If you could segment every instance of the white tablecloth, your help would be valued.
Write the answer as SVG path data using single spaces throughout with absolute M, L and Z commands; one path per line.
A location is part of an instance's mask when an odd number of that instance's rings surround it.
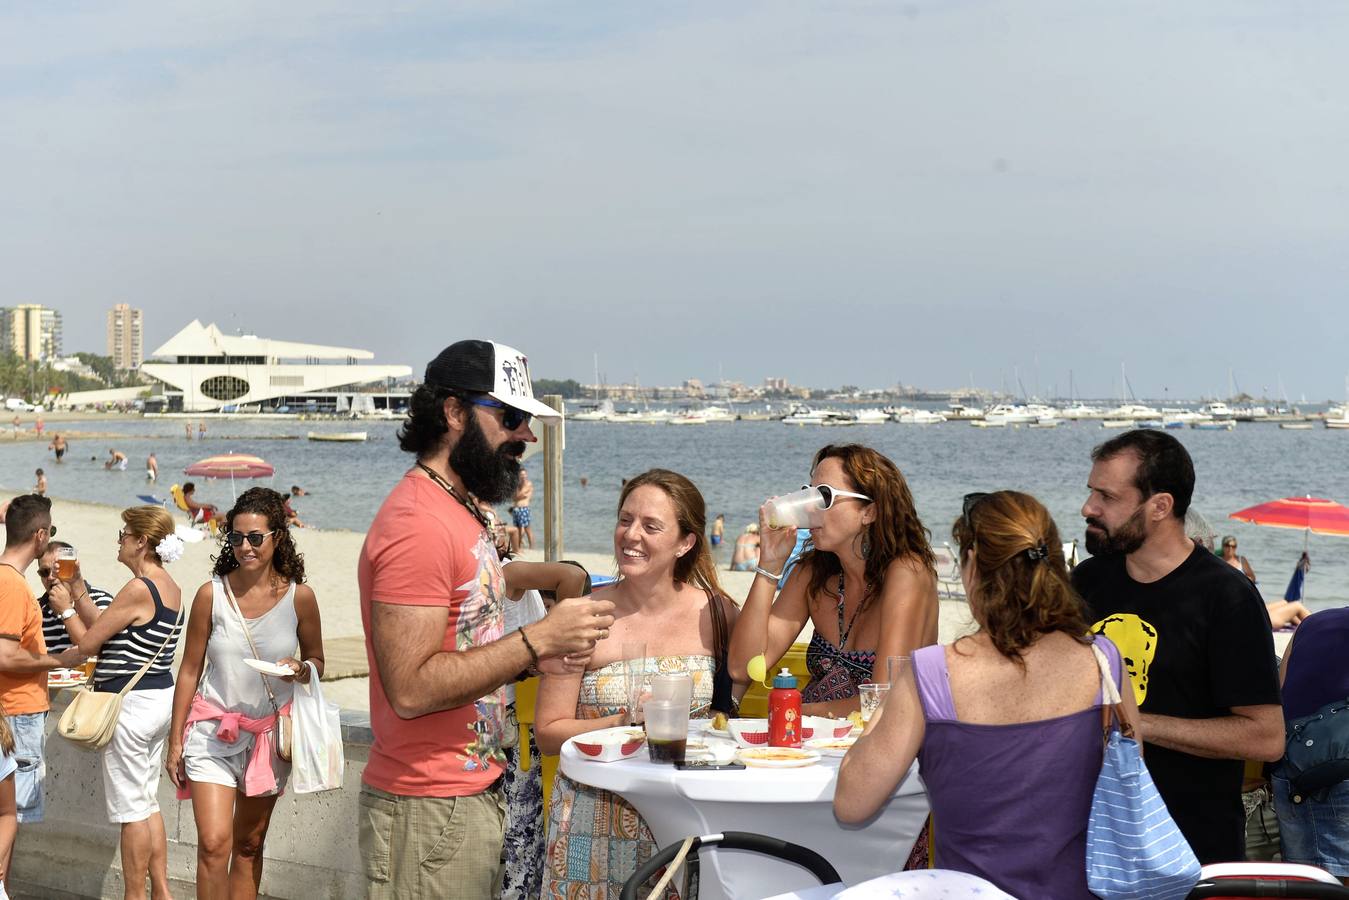
M 901 869 L 929 810 L 928 803 L 915 764 L 886 805 L 867 823 L 860 826 L 842 825 L 833 817 L 832 802 L 840 758 L 825 757 L 821 762 L 805 768 L 692 771 L 651 763 L 645 750 L 631 759 L 608 763 L 596 763 L 581 756 L 569 742 L 562 748 L 560 768 L 572 780 L 621 794 L 637 809 L 650 827 L 661 848 L 689 836 L 731 831 L 756 832 L 809 847 L 824 856 L 850 885 Z M 756 900 L 818 883 L 808 871 L 792 863 L 746 851 L 719 850 L 714 847 L 701 850 L 701 900 Z

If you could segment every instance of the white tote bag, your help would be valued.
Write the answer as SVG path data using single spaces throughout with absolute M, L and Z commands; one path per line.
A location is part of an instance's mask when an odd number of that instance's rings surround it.
M 339 706 L 324 701 L 317 670 L 311 662 L 305 662 L 310 669 L 309 683 L 295 683 L 292 701 L 292 786 L 297 794 L 339 789 L 343 786 L 344 758 Z

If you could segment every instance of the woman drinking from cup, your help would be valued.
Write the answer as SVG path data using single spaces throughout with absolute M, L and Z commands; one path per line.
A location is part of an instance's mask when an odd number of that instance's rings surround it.
M 1047 510 L 1029 494 L 1007 491 L 969 495 L 952 533 L 959 546 L 961 576 L 978 631 L 949 645 L 920 648 L 841 765 L 833 805 L 839 821 L 857 823 L 868 819 L 890 798 L 917 756 L 936 827 L 937 866 L 985 878 L 1015 897 L 1091 899 L 1086 876 L 1086 833 L 1093 792 L 1102 767 L 1102 675 L 1078 598 L 1070 584 L 1058 532 Z M 1128 684 L 1117 649 L 1101 635 L 1094 640 L 1116 685 Z M 1132 690 L 1121 691 L 1125 717 L 1137 735 L 1138 715 Z
M 198 838 L 196 893 L 202 899 L 256 897 L 263 866 L 263 848 L 273 808 L 289 776 L 290 764 L 279 752 L 286 738 L 279 716 L 287 716 L 295 681 L 308 682 L 324 665 L 319 607 L 313 590 L 304 583 L 304 562 L 290 536 L 282 494 L 261 487 L 246 490 L 227 513 L 212 580 L 199 587 L 193 602 L 173 710 L 166 767 L 182 798 L 191 797 Z M 266 674 L 244 663 L 249 660 L 273 663 L 285 674 Z
M 670 672 L 688 672 L 693 690 L 685 698 L 692 716 L 707 716 L 713 707 L 730 713 L 735 691 L 725 660 L 736 609 L 721 590 L 707 542 L 704 498 L 683 475 L 657 468 L 627 481 L 621 493 L 613 544 L 620 578 L 602 594 L 616 604 L 613 629 L 601 637 L 583 675 L 544 675 L 535 716 L 538 745 L 544 753 L 557 754 L 564 741 L 585 731 L 628 723 L 631 701 L 624 673 L 623 645 L 644 644 L 643 681 Z M 648 826 L 621 796 L 573 782 L 559 772 L 553 788 L 544 879 L 544 896 L 617 898 L 626 879 L 657 849 Z
M 893 462 L 870 447 L 851 444 L 825 446 L 814 456 L 810 483 L 801 493 L 809 508 L 810 538 L 800 561 L 777 594 L 778 582 L 795 541 L 796 528 L 776 522 L 767 503 L 760 509 L 760 559 L 755 578 L 733 634 L 730 658 L 735 679 L 747 679 L 750 660 L 761 654 L 766 662 L 779 660 L 810 621 L 815 629 L 806 653 L 811 679 L 802 692 L 804 715 L 843 716 L 859 709 L 859 687 L 865 683 L 888 683 L 887 657 L 908 657 L 913 650 L 937 641 L 938 603 L 934 558 L 905 479 Z
M 181 591 L 163 566 L 180 558 L 184 547 L 169 513 L 157 505 L 125 509 L 121 515 L 125 527 L 118 534 L 118 560 L 135 576 L 86 630 L 79 615 L 66 622 L 72 639 L 83 657 L 98 656 L 93 689 L 102 692 L 117 692 L 127 688 L 111 742 L 100 751 L 108 819 L 121 825 L 121 855 L 125 898 L 144 898 L 147 875 L 153 898 L 169 897 L 166 834 L 157 799 L 159 764 L 169 727 L 174 687 L 171 667 L 181 627 Z

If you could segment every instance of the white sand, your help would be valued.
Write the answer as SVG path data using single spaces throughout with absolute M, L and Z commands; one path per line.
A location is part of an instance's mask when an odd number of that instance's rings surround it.
M 355 567 L 364 539 L 364 533 L 306 528 L 292 531 L 305 560 L 307 578 L 320 603 L 325 639 L 363 636 Z M 84 576 L 93 584 L 114 594 L 130 580 L 130 572 L 116 560 L 116 536 L 121 527 L 120 510 L 110 506 L 59 500 L 53 501 L 53 519 L 59 538 L 77 547 Z M 219 552 L 219 544 L 209 538 L 201 543 L 189 544 L 183 558 L 167 568 L 189 601 L 199 586 L 210 579 L 211 556 Z M 351 709 L 368 709 L 368 679 L 358 676 L 323 683 L 329 699 Z M 945 643 L 970 628 L 968 610 L 963 602 L 942 602 L 940 636 Z M 754 573 L 722 571 L 717 572 L 723 588 L 738 602 L 747 595 Z M 615 570 L 612 555 L 587 553 L 566 553 L 594 574 L 612 574 Z M 43 591 L 34 566 L 26 573 L 36 596 Z M 542 551 L 525 551 L 521 559 L 542 560 Z M 171 510 L 179 523 L 187 522 L 183 514 Z M 801 640 L 809 640 L 809 625 Z

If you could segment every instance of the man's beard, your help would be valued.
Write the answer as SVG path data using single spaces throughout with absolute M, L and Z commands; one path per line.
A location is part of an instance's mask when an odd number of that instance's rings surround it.
M 1144 511 L 1142 505 L 1122 524 L 1113 532 L 1107 530 L 1104 524 L 1097 519 L 1087 518 L 1086 524 L 1102 530 L 1104 535 L 1087 530 L 1085 534 L 1085 542 L 1088 552 L 1094 556 L 1114 554 L 1130 554 L 1140 549 L 1146 539 L 1144 524 Z
M 521 469 L 519 459 L 525 449 L 525 442 L 506 442 L 494 450 L 490 445 L 474 414 L 466 416 L 465 431 L 450 453 L 449 464 L 462 481 L 466 489 L 478 499 L 491 504 L 498 504 L 513 497 L 519 484 Z

